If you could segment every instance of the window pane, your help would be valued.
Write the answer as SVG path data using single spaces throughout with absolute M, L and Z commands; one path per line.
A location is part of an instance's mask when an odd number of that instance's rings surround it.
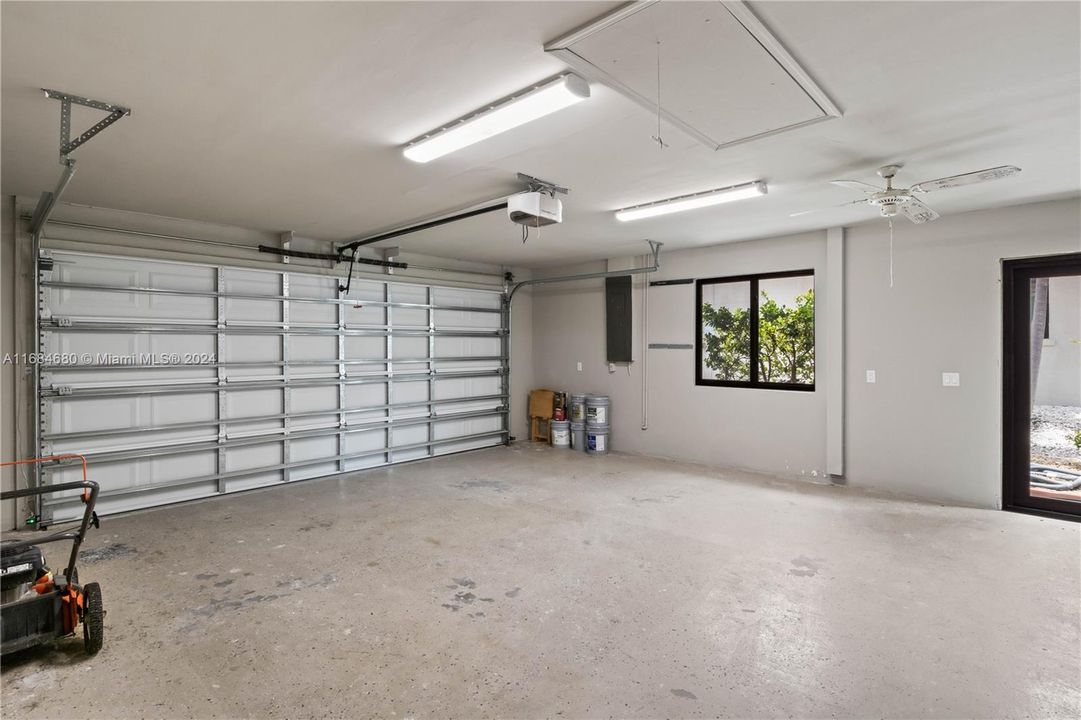
M 732 282 L 702 285 L 702 378 L 715 380 L 750 381 L 750 282 Z
M 814 293 L 813 275 L 759 280 L 759 326 L 758 369 L 760 382 L 806 384 L 814 384 Z

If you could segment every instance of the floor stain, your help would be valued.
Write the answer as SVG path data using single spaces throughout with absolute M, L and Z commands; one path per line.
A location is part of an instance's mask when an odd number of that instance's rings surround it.
M 105 560 L 110 560 L 138 553 L 138 550 L 123 543 L 115 543 L 96 548 L 85 550 L 80 553 L 79 560 L 85 563 L 93 563 Z
M 790 561 L 794 568 L 789 569 L 789 574 L 802 577 L 808 577 L 817 575 L 819 567 L 816 560 L 806 557 L 802 555 Z
M 452 578 L 453 582 L 458 586 L 470 589 L 476 588 L 476 582 L 467 577 L 463 578 Z
M 214 573 L 200 573 L 193 576 L 199 580 L 207 580 L 218 576 Z
M 520 592 L 521 588 L 516 586 L 515 588 L 511 590 L 504 593 L 505 597 L 510 598 L 514 598 L 518 596 Z
M 508 489 L 506 483 L 500 481 L 479 479 L 471 479 L 463 482 L 457 485 L 451 486 L 460 489 L 466 490 L 479 488 L 486 489 L 490 489 L 496 492 L 504 492 Z
M 677 697 L 693 700 L 697 700 L 697 696 L 693 693 L 689 691 L 682 689 L 670 689 L 671 694 Z
M 298 532 L 308 532 L 317 529 L 328 529 L 332 527 L 334 523 L 330 520 L 319 521 L 299 528 Z

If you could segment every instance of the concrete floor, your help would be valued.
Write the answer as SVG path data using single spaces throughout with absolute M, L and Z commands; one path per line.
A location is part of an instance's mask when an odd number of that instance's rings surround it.
M 79 638 L 4 659 L 3 717 L 435 717 L 1077 717 L 1081 712 L 1081 525 L 1015 514 L 922 504 L 854 491 L 623 455 L 595 458 L 543 447 L 515 446 L 110 519 L 90 539 L 80 576 L 102 582 L 107 610 L 105 649 L 95 658 L 84 657 Z

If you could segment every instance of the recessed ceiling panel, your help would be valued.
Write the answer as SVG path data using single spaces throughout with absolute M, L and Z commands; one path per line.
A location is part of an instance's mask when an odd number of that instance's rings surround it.
M 545 47 L 584 74 L 615 89 L 656 113 L 659 98 L 660 113 L 671 123 L 715 149 L 841 115 L 839 111 L 761 22 L 740 2 L 655 2 L 630 3 Z

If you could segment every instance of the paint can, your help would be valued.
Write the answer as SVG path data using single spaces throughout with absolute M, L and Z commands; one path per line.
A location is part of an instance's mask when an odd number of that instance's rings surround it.
M 577 450 L 585 450 L 585 429 L 586 427 L 584 423 L 580 422 L 571 422 L 570 426 L 571 448 Z
M 580 424 L 585 422 L 585 412 L 586 394 L 570 394 L 570 411 L 569 418 L 571 422 Z
M 552 446 L 559 448 L 569 448 L 571 440 L 570 425 L 569 421 L 563 420 L 552 420 L 550 423 L 550 436 Z
M 608 396 L 600 395 L 587 395 L 585 404 L 586 424 L 594 426 L 609 426 L 609 422 L 610 400 Z
M 587 425 L 585 429 L 585 450 L 587 454 L 594 455 L 604 455 L 608 454 L 610 444 L 609 440 L 610 434 L 610 429 L 608 425 L 603 426 Z

